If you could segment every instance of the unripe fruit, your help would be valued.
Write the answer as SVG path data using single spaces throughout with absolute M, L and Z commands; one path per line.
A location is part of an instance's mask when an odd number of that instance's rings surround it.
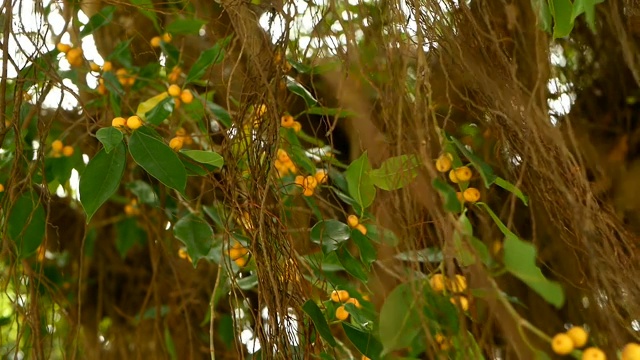
M 582 360 L 606 360 L 606 356 L 604 352 L 600 349 L 595 347 L 589 347 L 583 351 Z
M 127 127 L 133 130 L 135 130 L 139 128 L 143 125 L 142 121 L 138 116 L 134 115 L 134 116 L 129 117 L 126 122 Z
M 443 173 L 448 171 L 451 169 L 452 163 L 451 159 L 445 154 L 442 154 L 436 161 L 436 170 Z
M 150 45 L 155 48 L 160 47 L 161 38 L 158 36 L 154 36 L 150 41 Z
M 295 121 L 293 117 L 291 115 L 287 114 L 281 117 L 281 126 L 286 128 L 290 128 L 293 127 Z
M 626 344 L 622 351 L 621 358 L 621 360 L 640 360 L 640 344 L 634 343 L 630 343 Z
M 63 53 L 67 53 L 71 48 L 71 46 L 67 44 L 62 43 L 58 43 L 56 46 L 57 50 Z
M 190 90 L 186 89 L 181 92 L 180 97 L 181 101 L 187 104 L 191 103 L 193 101 L 194 97 Z
M 341 306 L 336 309 L 336 313 L 335 314 L 337 319 L 341 321 L 342 321 L 346 320 L 349 316 L 349 314 L 344 307 L 345 306 Z
M 464 200 L 468 202 L 473 203 L 477 202 L 480 198 L 480 193 L 478 189 L 472 187 L 468 187 L 463 193 L 463 196 Z
M 356 229 L 362 233 L 362 235 L 366 235 L 367 233 L 367 228 L 362 224 L 358 224 L 356 227 Z
M 347 219 L 347 223 L 351 228 L 355 228 L 359 224 L 359 220 L 357 216 L 353 215 L 349 215 Z
M 172 84 L 174 85 L 170 85 L 167 91 L 170 96 L 175 97 L 179 97 L 181 93 L 181 89 L 178 85 Z
M 573 342 L 569 336 L 564 333 L 560 333 L 555 335 L 552 339 L 551 344 L 552 350 L 557 354 L 562 355 L 566 355 L 570 353 L 574 350 L 574 346 Z
M 126 119 L 125 119 L 121 117 L 117 117 L 112 120 L 112 126 L 118 128 L 124 128 L 126 125 Z
M 436 274 L 432 275 L 429 281 L 432 288 L 435 292 L 441 292 L 445 289 L 445 285 L 444 276 L 441 274 Z
M 113 67 L 112 63 L 109 61 L 105 61 L 102 67 L 102 70 L 106 72 L 107 71 L 111 71 Z
M 350 296 L 347 290 L 333 290 L 330 296 L 331 301 L 336 302 L 345 302 L 350 299 Z
M 472 176 L 472 172 L 470 168 L 466 166 L 462 166 L 462 167 L 455 169 L 455 176 L 459 182 L 465 182 L 470 180 Z
M 573 326 L 573 327 L 569 329 L 566 333 L 572 340 L 576 348 L 580 348 L 587 344 L 588 338 L 588 333 L 582 327 L 578 326 Z
M 184 144 L 184 138 L 180 136 L 179 137 L 175 137 L 170 140 L 169 145 L 170 148 L 175 151 L 179 151 L 183 146 Z
M 58 140 L 54 140 L 51 145 L 54 152 L 61 152 L 64 146 L 62 141 Z
M 74 148 L 71 146 L 64 146 L 62 150 L 62 152 L 64 156 L 68 157 L 72 156 L 74 152 Z
M 167 43 L 171 42 L 172 38 L 172 35 L 168 33 L 164 33 L 162 36 L 162 41 L 166 43 Z
M 300 131 L 302 126 L 300 122 L 296 121 L 295 120 L 292 126 L 292 127 L 296 133 Z

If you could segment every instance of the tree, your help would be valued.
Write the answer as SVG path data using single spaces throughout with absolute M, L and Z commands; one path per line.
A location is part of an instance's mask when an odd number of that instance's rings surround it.
M 0 96 L 0 222 L 2 226 L 2 354 L 8 358 L 75 359 L 172 358 L 468 359 L 637 358 L 638 266 L 635 260 L 640 204 L 636 194 L 638 126 L 635 116 L 638 81 L 637 4 L 623 1 L 406 2 L 376 1 L 315 3 L 311 2 L 165 1 L 4 2 Z

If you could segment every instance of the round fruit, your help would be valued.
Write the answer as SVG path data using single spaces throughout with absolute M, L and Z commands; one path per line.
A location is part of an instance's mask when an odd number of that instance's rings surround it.
M 92 61 L 91 63 L 90 61 L 90 70 L 94 72 L 99 72 L 100 70 L 100 66 L 96 64 L 96 63 Z
M 184 142 L 184 137 L 180 136 L 176 137 L 175 137 L 170 140 L 169 145 L 170 148 L 175 151 L 179 151 L 183 146 Z
M 158 36 L 154 36 L 150 41 L 150 45 L 155 48 L 160 47 L 161 38 Z
M 309 197 L 313 195 L 314 193 L 314 189 L 312 188 L 304 188 L 303 193 L 303 195 Z
M 569 336 L 564 333 L 559 333 L 554 336 L 551 342 L 551 346 L 553 351 L 557 354 L 562 355 L 566 355 L 570 353 L 574 350 L 574 346 L 573 342 Z
M 318 169 L 314 175 L 317 181 L 317 182 L 322 184 L 326 183 L 328 178 L 326 170 L 322 169 Z
M 175 97 L 179 97 L 181 94 L 181 89 L 178 85 L 172 84 L 174 85 L 170 85 L 167 91 L 170 96 Z
M 346 320 L 349 316 L 349 314 L 344 307 L 345 306 L 341 306 L 336 309 L 336 313 L 335 314 L 337 319 L 341 321 Z
M 291 161 L 290 157 L 289 156 L 286 151 L 282 149 L 278 149 L 277 154 L 277 159 L 283 163 L 287 163 Z
M 582 359 L 585 360 L 605 360 L 606 356 L 604 352 L 600 349 L 595 347 L 589 347 L 583 351 Z
M 127 127 L 128 127 L 133 130 L 135 130 L 139 128 L 143 125 L 142 121 L 138 116 L 134 115 L 134 116 L 129 117 L 126 122 Z
M 295 121 L 293 117 L 291 115 L 287 114 L 288 115 L 283 115 L 281 118 L 281 126 L 286 128 L 290 128 L 294 126 Z
M 468 299 L 464 296 L 460 296 L 456 297 L 451 297 L 450 300 L 451 303 L 457 306 L 460 306 L 461 309 L 466 312 L 469 308 L 469 304 Z
M 71 46 L 67 44 L 62 43 L 58 43 L 56 46 L 57 50 L 63 53 L 67 53 L 71 48 Z
M 445 154 L 442 154 L 436 161 L 436 170 L 443 173 L 448 171 L 451 169 L 452 163 L 451 159 Z
M 111 71 L 113 67 L 112 63 L 109 61 L 105 61 L 102 67 L 102 70 L 106 72 L 107 71 Z
M 315 177 L 310 175 L 306 177 L 304 182 L 303 185 L 308 188 L 314 189 L 317 187 L 318 183 Z
M 244 267 L 246 265 L 247 261 L 247 259 L 243 257 L 242 257 L 235 260 L 234 260 L 237 266 L 240 267 Z
M 576 348 L 580 348 L 586 345 L 588 338 L 588 334 L 585 330 L 585 329 L 579 326 L 573 326 L 573 327 L 569 329 L 566 333 L 572 340 Z
M 181 92 L 180 97 L 181 101 L 186 104 L 190 104 L 193 101 L 194 97 L 190 90 L 186 89 Z
M 58 140 L 54 140 L 51 145 L 54 152 L 61 152 L 64 146 L 62 141 Z
M 435 292 L 441 292 L 444 290 L 445 286 L 444 276 L 441 274 L 436 274 L 432 275 L 429 281 L 432 288 Z
M 164 33 L 162 36 L 162 42 L 163 40 L 166 44 L 167 43 L 171 42 L 172 38 L 171 34 L 167 33 Z
M 64 156 L 68 157 L 72 156 L 74 152 L 74 148 L 71 146 L 64 146 L 62 150 L 62 152 Z
M 472 187 L 468 187 L 463 193 L 463 196 L 464 200 L 468 202 L 473 203 L 477 202 L 480 198 L 480 193 L 478 189 Z
M 355 298 L 350 298 L 345 302 L 353 304 L 356 308 L 361 308 L 360 302 Z
M 462 167 L 455 169 L 455 175 L 459 182 L 465 182 L 470 180 L 472 176 L 472 172 L 470 168 L 466 166 L 462 166 Z
M 126 119 L 125 119 L 121 117 L 117 117 L 112 120 L 112 126 L 118 128 L 124 128 L 126 125 Z
M 357 216 L 355 215 L 349 215 L 347 219 L 347 223 L 351 228 L 355 228 L 359 224 L 359 220 Z
M 303 187 L 305 177 L 301 175 L 297 175 L 294 181 L 295 184 L 300 186 Z
M 640 360 L 640 344 L 634 343 L 630 343 L 626 344 L 622 351 L 621 360 Z
M 248 250 L 245 248 L 238 248 L 232 247 L 234 248 L 229 249 L 229 255 L 232 261 L 233 260 L 234 261 L 242 257 L 247 254 Z
M 5 190 L 4 185 L 2 184 L 0 184 L 0 193 L 4 192 Z
M 356 229 L 362 233 L 362 235 L 366 235 L 367 233 L 367 228 L 362 224 L 358 224 L 356 227 Z
M 331 293 L 330 297 L 333 302 L 345 302 L 350 299 L 350 296 L 347 290 L 335 290 Z
M 296 133 L 300 131 L 302 127 L 301 123 L 297 121 L 294 121 L 293 125 L 292 126 L 292 127 Z
M 459 181 L 456 175 L 455 170 L 453 170 L 453 169 L 449 171 L 449 177 L 450 181 L 457 184 Z
M 463 292 L 466 290 L 467 286 L 467 281 L 465 276 L 457 274 L 456 276 L 455 274 L 455 279 L 452 283 L 451 286 L 451 290 L 454 292 Z

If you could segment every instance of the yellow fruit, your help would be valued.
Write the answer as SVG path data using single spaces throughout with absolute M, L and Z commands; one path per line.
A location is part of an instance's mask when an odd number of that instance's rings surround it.
M 367 228 L 362 224 L 358 224 L 355 228 L 363 234 L 361 235 L 366 235 L 367 233 Z
M 585 329 L 579 326 L 573 326 L 573 327 L 569 329 L 566 333 L 572 340 L 576 348 L 580 348 L 587 344 L 588 338 L 588 334 L 585 330 Z
M 364 355 L 362 355 L 361 360 L 371 360 L 371 359 Z
M 67 61 L 73 66 L 76 67 L 82 65 L 83 60 L 82 56 L 83 52 L 81 48 L 71 48 L 66 54 Z
M 0 193 L 4 192 L 5 190 L 5 188 L 3 184 L 0 184 Z
M 462 193 L 463 192 L 456 192 L 456 194 L 457 198 L 460 203 L 464 203 L 465 201 L 464 197 Z
M 178 85 L 172 84 L 174 85 L 170 85 L 167 91 L 170 96 L 175 97 L 179 97 L 181 93 L 181 89 Z
M 326 183 L 328 179 L 327 172 L 326 170 L 322 169 L 318 169 L 315 174 L 314 176 L 316 179 L 318 183 L 322 184 Z
M 172 83 L 172 84 L 177 82 L 179 78 L 182 71 L 181 68 L 178 67 L 174 67 L 171 72 L 167 77 L 169 82 Z
M 555 335 L 552 339 L 551 344 L 552 350 L 557 354 L 562 355 L 566 355 L 570 353 L 574 350 L 574 345 L 572 340 L 566 333 L 560 333 Z
M 139 128 L 143 125 L 142 121 L 139 116 L 134 115 L 134 116 L 129 117 L 126 122 L 127 127 L 133 130 L 135 130 Z
M 452 165 L 452 162 L 450 158 L 444 154 L 443 153 L 436 161 L 436 167 L 437 171 L 444 173 L 450 170 Z
M 175 137 L 170 140 L 169 145 L 170 148 L 175 151 L 179 151 L 183 146 L 184 144 L 184 138 L 180 136 L 179 137 Z
M 102 67 L 102 70 L 106 72 L 107 71 L 111 71 L 113 67 L 112 63 L 109 61 L 105 61 Z
M 333 290 L 330 296 L 331 301 L 336 302 L 345 302 L 350 299 L 350 296 L 347 290 Z
M 150 41 L 150 45 L 155 48 L 160 47 L 161 38 L 158 36 L 154 36 Z
M 62 141 L 58 140 L 54 140 L 51 145 L 54 152 L 61 152 L 64 146 Z
M 341 306 L 336 309 L 336 313 L 335 314 L 337 319 L 341 321 L 342 321 L 346 320 L 349 316 L 349 314 L 344 307 L 345 306 Z
M 277 154 L 277 159 L 282 163 L 287 163 L 291 161 L 291 160 L 289 156 L 286 151 L 282 149 L 278 149 Z
M 265 104 L 261 104 L 261 105 L 257 107 L 255 111 L 256 117 L 260 118 L 261 117 L 266 113 L 267 109 L 267 108 Z
M 595 347 L 589 347 L 583 351 L 582 360 L 606 360 L 606 356 L 604 352 L 600 349 Z
M 312 188 L 305 188 L 303 191 L 303 195 L 309 197 L 313 195 L 314 193 L 314 189 Z
M 457 274 L 454 281 L 452 281 L 450 287 L 452 292 L 463 292 L 466 290 L 467 286 L 467 281 L 465 276 Z
M 63 53 L 67 53 L 71 48 L 71 46 L 67 44 L 62 43 L 58 43 L 56 46 L 57 50 Z
M 246 264 L 247 263 L 247 259 L 244 257 L 242 257 L 235 260 L 234 260 L 237 266 L 240 267 L 244 267 Z
M 64 146 L 62 150 L 62 154 L 67 157 L 68 157 L 72 156 L 74 152 L 74 148 L 71 146 Z
M 127 78 L 126 85 L 124 86 L 128 86 L 130 87 L 134 85 L 136 80 L 136 76 L 130 76 Z
M 286 128 L 290 128 L 293 127 L 295 121 L 293 117 L 291 115 L 287 114 L 281 117 L 281 126 Z
M 450 300 L 451 303 L 457 306 L 460 306 L 461 309 L 466 312 L 469 308 L 469 304 L 468 299 L 464 296 L 460 296 L 456 297 L 451 297 Z
M 315 189 L 316 188 L 318 183 L 315 177 L 310 175 L 306 177 L 304 182 L 303 185 L 307 188 Z
M 167 33 L 164 33 L 162 36 L 162 41 L 166 43 L 170 43 L 172 39 L 172 38 L 171 34 Z
M 126 125 L 126 119 L 125 119 L 121 117 L 117 117 L 112 120 L 112 126 L 118 128 L 124 128 Z
M 92 61 L 91 63 L 90 61 L 90 70 L 94 72 L 99 72 L 100 70 L 100 66 L 96 64 L 96 63 Z
M 131 204 L 127 204 L 124 208 L 124 211 L 127 216 L 134 216 L 139 214 L 139 209 Z
M 181 102 L 179 98 L 174 98 L 174 110 L 176 110 L 180 108 Z
M 294 181 L 295 184 L 300 186 L 303 187 L 305 177 L 301 175 L 297 175 Z M 277 159 L 276 161 L 278 161 Z
M 302 127 L 300 122 L 296 121 L 295 120 L 292 126 L 292 127 L 296 133 L 300 131 Z
M 361 308 L 361 305 L 357 298 L 349 298 L 346 302 L 346 303 L 350 303 L 352 304 L 357 308 Z
M 634 343 L 630 343 L 626 344 L 622 351 L 621 358 L 621 360 L 640 360 L 640 344 Z
M 178 136 L 185 136 L 186 134 L 186 130 L 183 128 L 179 128 L 175 131 L 175 135 Z
M 355 228 L 359 224 L 359 220 L 357 216 L 355 215 L 349 215 L 347 219 L 347 223 L 351 228 Z
M 466 166 L 462 166 L 462 167 L 455 169 L 455 176 L 459 182 L 465 182 L 470 180 L 472 176 L 472 172 L 470 168 Z
M 448 339 L 444 336 L 441 334 L 439 333 L 435 335 L 435 340 L 438 345 L 440 350 L 446 350 L 450 347 L 451 343 L 449 339 Z
M 102 95 L 108 94 L 107 93 L 108 91 L 105 85 L 104 84 L 100 84 L 97 89 L 98 93 Z
M 451 182 L 455 183 L 459 183 L 459 181 L 456 175 L 455 170 L 454 171 L 453 169 L 449 171 L 449 178 Z
M 463 193 L 463 196 L 464 200 L 468 202 L 473 203 L 477 202 L 480 198 L 480 193 L 478 189 L 472 187 L 468 187 Z
M 495 240 L 492 245 L 492 251 L 494 255 L 498 255 L 502 249 L 502 242 L 498 240 Z
M 232 261 L 233 260 L 234 261 L 242 257 L 248 253 L 248 249 L 244 248 L 234 248 L 236 247 L 229 249 L 229 255 Z
M 435 292 L 441 292 L 445 289 L 445 285 L 444 276 L 441 274 L 435 274 L 431 276 L 430 280 L 430 284 L 432 288 Z
M 194 98 L 194 97 L 190 90 L 186 89 L 182 91 L 180 95 L 180 98 L 183 103 L 188 104 L 192 102 Z

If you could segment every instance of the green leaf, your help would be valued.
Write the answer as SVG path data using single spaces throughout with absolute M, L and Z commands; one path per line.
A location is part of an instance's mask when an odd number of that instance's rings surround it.
M 441 249 L 434 247 L 430 247 L 432 248 L 428 248 L 417 250 L 413 250 L 400 253 L 396 254 L 395 258 L 403 261 L 420 262 L 425 262 L 438 263 L 443 261 L 443 255 Z
M 356 229 L 351 229 L 351 238 L 357 246 L 359 250 L 360 257 L 364 263 L 368 265 L 374 262 L 377 258 L 377 253 L 375 248 L 371 240 L 367 236 L 363 235 L 360 231 Z
M 444 181 L 439 178 L 435 178 L 432 183 L 433 187 L 444 196 L 444 206 L 445 210 L 451 212 L 458 213 L 462 210 L 463 204 L 459 200 L 453 187 Z
M 106 153 L 109 153 L 121 143 L 123 139 L 123 135 L 121 131 L 113 127 L 105 127 L 107 128 L 102 128 L 97 131 L 96 134 L 97 139 L 103 144 Z
M 587 23 L 591 30 L 595 32 L 595 6 L 600 3 L 604 2 L 604 0 L 575 0 L 571 18 L 574 22 L 576 18 L 584 12 L 586 19 Z
M 350 341 L 360 352 L 368 357 L 373 360 L 377 360 L 382 359 L 380 355 L 383 349 L 382 345 L 371 333 L 367 333 L 356 328 L 354 326 L 344 322 L 342 322 L 342 327 L 347 337 Z
M 348 225 L 339 221 L 331 219 L 333 220 L 326 220 L 320 221 L 313 226 L 310 232 L 310 237 L 313 242 L 322 246 L 323 252 L 326 254 L 337 249 L 340 244 L 349 239 L 351 232 Z
M 417 302 L 418 297 L 416 297 L 410 283 L 404 283 L 397 286 L 387 297 L 380 311 L 379 330 L 379 337 L 384 348 L 383 356 L 395 350 L 408 347 L 419 333 L 421 329 L 421 325 Z
M 543 275 L 541 270 L 536 264 L 536 250 L 533 244 L 523 241 L 510 231 L 490 208 L 487 204 L 481 203 L 477 203 L 478 206 L 483 208 L 488 213 L 505 236 L 503 261 L 506 270 L 516 277 L 524 282 L 548 302 L 559 309 L 564 304 L 565 298 L 562 287 L 558 282 L 549 280 Z
M 131 2 L 138 10 L 141 13 L 146 17 L 150 19 L 154 25 L 154 27 L 159 33 L 161 28 L 159 28 L 155 9 L 153 4 L 151 0 L 131 0 Z
M 455 257 L 457 258 L 461 266 L 469 266 L 475 264 L 475 260 L 476 258 L 474 252 L 468 248 L 468 240 L 473 236 L 473 228 L 468 218 L 464 212 L 458 219 L 458 225 L 461 230 L 455 229 L 453 236 L 453 244 L 456 251 Z
M 180 50 L 170 43 L 162 41 L 160 43 L 160 47 L 163 53 L 166 54 L 167 58 L 166 65 L 165 63 L 166 68 L 170 69 L 178 65 L 178 61 L 180 60 L 180 54 L 181 54 Z
M 158 196 L 150 184 L 141 180 L 136 180 L 126 185 L 126 187 L 137 197 L 139 202 L 144 204 L 148 204 L 153 206 L 157 206 L 159 204 L 159 200 Z
M 475 169 L 479 172 L 483 179 L 486 187 L 489 188 L 495 181 L 497 177 L 493 172 L 490 166 L 484 162 L 481 158 L 476 155 L 468 150 L 462 143 L 453 137 L 450 137 L 450 139 L 473 165 Z
M 368 276 L 362 265 L 359 260 L 352 256 L 346 247 L 343 246 L 336 250 L 336 253 L 339 261 L 344 267 L 347 272 L 351 275 L 365 283 L 368 281 Z
M 221 124 L 227 128 L 230 128 L 232 125 L 232 121 L 231 117 L 227 111 L 227 110 L 222 107 L 219 105 L 209 101 L 207 101 L 207 106 L 209 109 L 215 116 L 220 122 Z
M 393 231 L 380 227 L 373 225 L 367 225 L 366 227 L 368 231 L 367 233 L 367 237 L 379 243 L 381 243 L 391 247 L 395 247 L 399 244 L 399 240 Z
M 224 165 L 224 161 L 223 157 L 219 154 L 215 152 L 211 151 L 193 150 L 182 150 L 181 153 L 196 161 L 200 163 L 207 164 L 220 168 Z
M 551 13 L 549 7 L 548 0 L 531 0 L 532 5 L 533 9 L 536 14 L 539 28 L 546 32 L 551 32 L 552 28 L 552 20 Z
M 186 35 L 198 35 L 201 28 L 207 23 L 206 21 L 193 18 L 187 19 L 178 19 L 167 25 L 165 31 L 173 35 L 183 34 Z
M 137 222 L 135 218 L 129 218 L 117 223 L 116 228 L 117 233 L 116 244 L 116 248 L 122 258 L 125 258 L 130 249 L 137 244 L 144 245 L 147 237 L 147 233 L 137 225 Z
M 91 17 L 88 22 L 83 28 L 80 32 L 80 37 L 82 38 L 94 32 L 98 29 L 110 23 L 113 18 L 113 14 L 117 8 L 114 6 L 106 6 Z
M 310 108 L 303 112 L 304 113 L 312 115 L 316 115 L 331 116 L 339 118 L 353 117 L 356 113 L 346 110 L 333 108 L 329 108 L 314 106 L 310 107 Z
M 174 360 L 179 359 L 178 358 L 174 341 L 173 341 L 169 327 L 164 327 L 164 336 L 165 344 L 166 348 L 171 360 Z
M 126 150 L 124 143 L 120 142 L 110 153 L 106 153 L 105 149 L 100 150 L 96 155 L 87 165 L 80 178 L 79 188 L 80 200 L 87 216 L 87 224 L 101 205 L 105 203 L 118 188 L 125 169 L 126 157 Z
M 133 68 L 133 64 L 132 55 L 130 50 L 130 46 L 133 39 L 129 39 L 120 42 L 116 45 L 111 53 L 107 56 L 107 60 L 115 61 L 120 63 L 124 67 L 129 69 Z M 113 70 L 105 73 L 113 73 Z
M 311 93 L 301 84 L 291 77 L 286 75 L 286 85 L 289 90 L 293 93 L 303 98 L 307 106 L 311 107 L 318 103 L 317 101 Z
M 231 39 L 231 37 L 229 36 L 218 41 L 213 47 L 202 52 L 197 60 L 192 66 L 186 78 L 186 84 L 200 79 L 204 74 L 207 68 L 208 68 L 212 65 L 220 63 L 224 58 L 225 48 Z
M 376 190 L 369 175 L 371 168 L 369 161 L 367 152 L 365 151 L 359 158 L 353 161 L 345 171 L 345 175 L 348 185 L 349 195 L 364 209 L 368 207 L 373 203 L 376 194 Z
M 550 10 L 554 21 L 553 32 L 553 38 L 555 39 L 565 37 L 569 35 L 573 28 L 574 24 L 572 17 L 573 9 L 573 5 L 571 0 L 549 0 Z
M 307 300 L 302 307 L 303 311 L 310 317 L 314 324 L 316 329 L 320 335 L 327 343 L 333 347 L 335 347 L 337 344 L 325 319 L 324 315 L 320 309 L 313 300 Z
M 171 97 L 167 97 L 162 100 L 151 110 L 146 113 L 143 118 L 149 123 L 154 125 L 158 125 L 170 116 L 173 111 L 175 107 L 175 100 Z
M 187 247 L 187 252 L 192 259 L 194 268 L 199 260 L 200 259 L 206 257 L 212 246 L 214 232 L 208 223 L 201 217 L 191 213 L 181 218 L 174 226 L 174 236 L 182 242 Z
M 120 96 L 124 95 L 125 93 L 122 86 L 115 75 L 112 71 L 108 71 L 101 74 L 105 81 L 105 85 L 107 88 L 111 96 L 117 95 Z M 120 116 L 119 112 L 114 112 L 116 116 Z M 112 106 L 116 99 L 111 99 Z M 119 107 L 119 103 L 117 106 Z
M 500 177 L 497 177 L 494 182 L 495 184 L 512 193 L 517 197 L 527 206 L 528 206 L 528 198 L 521 190 L 511 183 Z
M 405 155 L 401 155 L 401 156 L 389 158 L 382 163 L 379 169 L 370 171 L 369 175 L 374 185 L 381 189 L 389 191 L 399 189 L 405 186 L 415 179 L 419 165 L 417 157 Z
M 17 253 L 18 259 L 24 259 L 34 254 L 42 242 L 45 234 L 45 228 L 46 217 L 44 209 L 37 194 L 33 192 L 28 192 L 23 194 L 14 202 L 9 214 L 8 221 L 8 234 L 15 244 Z
M 140 129 L 133 131 L 129 141 L 129 150 L 134 161 L 138 164 L 152 176 L 157 179 L 165 185 L 182 193 L 185 191 L 187 174 L 184 166 L 175 152 L 171 150 L 168 146 L 153 136 Z

